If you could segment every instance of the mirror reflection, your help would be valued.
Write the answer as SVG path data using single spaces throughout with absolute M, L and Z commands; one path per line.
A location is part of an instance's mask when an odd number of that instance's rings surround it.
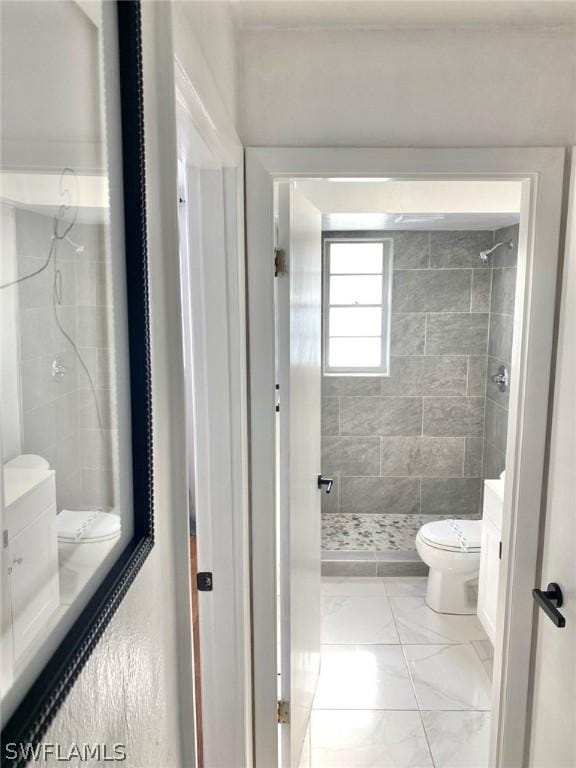
M 118 153 L 119 111 L 116 106 L 117 86 L 109 76 L 104 89 L 106 30 L 115 23 L 97 3 L 90 3 L 89 13 L 76 3 L 62 2 L 3 3 L 3 144 L 0 198 L 2 253 L 0 264 L 0 437 L 2 520 L 2 696 L 11 695 L 15 704 L 24 692 L 16 684 L 28 672 L 42 667 L 79 613 L 131 533 L 128 375 L 116 361 L 127 359 L 122 212 L 119 180 L 110 177 L 107 170 L 110 142 Z

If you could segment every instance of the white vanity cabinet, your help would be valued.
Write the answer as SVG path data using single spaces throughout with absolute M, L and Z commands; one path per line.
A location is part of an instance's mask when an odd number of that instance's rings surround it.
M 504 483 L 503 478 L 484 481 L 484 496 L 479 579 L 477 614 L 490 640 L 493 644 L 495 639 L 500 566 L 500 552 L 502 528 L 502 515 Z
M 22 468 L 9 462 L 4 468 L 4 493 L 5 503 L 2 522 L 2 571 L 6 584 L 4 595 L 6 603 L 3 607 L 10 615 L 3 620 L 3 630 L 11 635 L 12 661 L 15 666 L 23 654 L 30 645 L 41 633 L 59 606 L 57 519 L 54 471 L 46 468 Z

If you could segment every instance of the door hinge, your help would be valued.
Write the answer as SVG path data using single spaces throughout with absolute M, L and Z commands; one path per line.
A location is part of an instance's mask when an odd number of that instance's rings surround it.
M 274 248 L 274 257 L 275 277 L 287 273 L 286 255 L 284 250 L 280 248 Z
M 290 724 L 290 701 L 280 700 L 278 703 L 278 724 Z
M 8 529 L 4 529 L 2 533 L 3 548 L 7 548 L 8 546 L 8 540 L 9 534 Z
M 501 561 L 502 558 L 502 541 L 499 541 L 499 554 L 498 556 Z

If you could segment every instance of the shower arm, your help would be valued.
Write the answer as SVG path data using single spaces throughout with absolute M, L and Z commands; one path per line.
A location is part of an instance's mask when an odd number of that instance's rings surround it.
M 511 240 L 507 241 L 503 241 L 497 243 L 489 249 L 481 251 L 479 255 L 480 259 L 483 263 L 488 263 L 488 257 L 497 249 L 503 246 L 507 246 L 511 251 L 514 247 L 514 242 Z

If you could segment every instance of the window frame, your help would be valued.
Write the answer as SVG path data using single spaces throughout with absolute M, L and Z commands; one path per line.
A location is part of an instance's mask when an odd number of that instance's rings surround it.
M 354 375 L 363 376 L 390 376 L 392 293 L 392 285 L 394 244 L 393 237 L 387 236 L 356 237 L 332 236 L 323 236 L 322 287 L 322 373 L 327 376 L 341 375 L 350 376 Z M 338 304 L 332 306 L 345 308 L 359 306 L 368 308 L 377 307 L 382 309 L 381 328 L 381 363 L 379 367 L 363 366 L 332 366 L 328 365 L 329 353 L 330 325 L 329 317 L 331 306 L 329 302 L 330 258 L 330 248 L 333 243 L 361 244 L 366 243 L 381 243 L 383 247 L 382 259 L 382 299 L 380 304 L 355 305 L 351 304 L 342 305 Z M 344 276 L 366 275 L 367 273 L 352 272 L 336 274 Z M 365 336 L 357 337 L 348 338 L 371 338 Z

